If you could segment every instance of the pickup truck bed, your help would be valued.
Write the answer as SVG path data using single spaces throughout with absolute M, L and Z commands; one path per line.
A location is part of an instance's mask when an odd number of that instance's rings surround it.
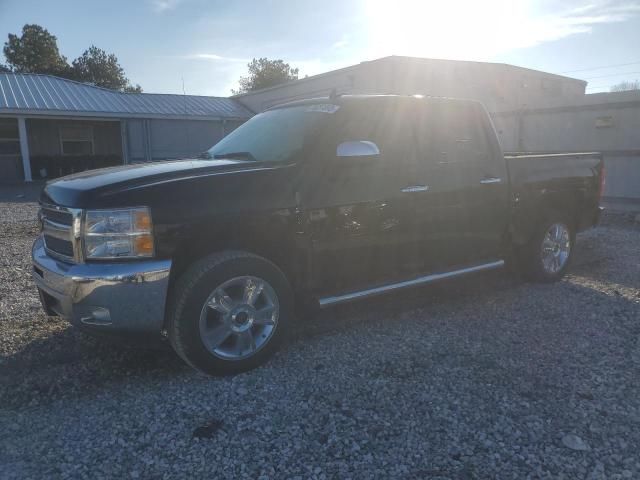
M 597 152 L 559 153 L 550 153 L 546 154 L 509 152 L 505 156 L 509 179 L 511 197 L 514 204 L 513 231 L 518 233 L 517 240 L 524 241 L 530 234 L 533 227 L 545 211 L 544 206 L 557 205 L 576 214 L 576 230 L 581 231 L 597 223 L 600 212 L 599 202 L 604 182 L 604 167 L 602 154 Z

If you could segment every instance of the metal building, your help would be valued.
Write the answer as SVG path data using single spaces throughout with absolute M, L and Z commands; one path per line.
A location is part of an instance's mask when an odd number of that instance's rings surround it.
M 48 75 L 0 73 L 0 182 L 6 183 L 51 178 L 91 168 L 194 155 L 205 150 L 254 114 L 249 109 L 231 98 L 179 95 L 122 93 Z
M 496 63 L 433 59 L 397 56 L 390 56 L 370 61 L 232 97 L 256 112 L 264 110 L 274 105 L 302 98 L 327 96 L 334 88 L 337 94 L 392 94 L 410 95 L 417 94 L 481 100 L 490 111 L 508 110 L 530 106 L 547 99 L 576 99 L 584 95 L 587 82 L 572 78 L 506 64 Z
M 604 196 L 611 200 L 640 201 L 640 91 L 590 94 L 570 101 L 554 99 L 539 102 L 535 107 L 497 112 L 492 114 L 503 148 L 508 151 L 554 152 L 581 151 L 598 151 L 603 153 L 606 171 L 606 182 Z

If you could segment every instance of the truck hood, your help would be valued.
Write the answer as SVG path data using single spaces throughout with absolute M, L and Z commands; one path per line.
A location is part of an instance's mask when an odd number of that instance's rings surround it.
M 260 169 L 265 167 L 264 163 L 228 159 L 212 160 L 190 159 L 184 160 L 147 163 L 93 170 L 70 175 L 47 183 L 40 198 L 43 202 L 56 204 L 69 207 L 82 207 L 105 195 L 113 195 L 127 190 L 154 185 L 162 183 L 209 175 L 228 174 L 235 172 Z

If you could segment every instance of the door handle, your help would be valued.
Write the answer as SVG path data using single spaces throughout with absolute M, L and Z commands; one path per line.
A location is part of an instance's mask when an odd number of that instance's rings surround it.
M 430 188 L 429 187 L 425 185 L 412 185 L 414 186 L 409 186 L 402 188 L 401 192 L 406 193 L 422 192 L 426 191 Z
M 498 177 L 488 177 L 481 180 L 480 179 L 480 184 L 488 184 L 501 183 L 502 181 L 502 179 Z

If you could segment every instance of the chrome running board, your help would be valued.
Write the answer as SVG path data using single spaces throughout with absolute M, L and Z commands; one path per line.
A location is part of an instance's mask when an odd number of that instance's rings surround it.
M 392 291 L 422 284 L 429 283 L 445 279 L 480 271 L 500 268 L 504 266 L 504 260 L 501 260 L 493 262 L 451 271 L 423 276 L 409 280 L 398 282 L 340 295 L 320 298 L 318 301 L 321 309 L 339 304 L 357 300 L 386 293 Z

